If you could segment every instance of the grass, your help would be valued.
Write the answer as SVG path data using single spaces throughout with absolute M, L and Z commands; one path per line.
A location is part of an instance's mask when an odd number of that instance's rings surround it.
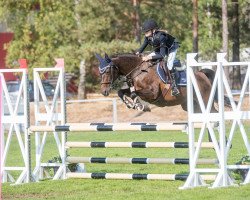
M 131 180 L 107 180 L 70 179 L 57 181 L 47 180 L 43 180 L 38 183 L 34 183 L 12 186 L 8 183 L 3 184 L 3 199 L 56 199 L 110 199 L 169 199 L 173 200 L 182 199 L 193 199 L 221 199 L 225 200 L 236 199 L 238 200 L 249 199 L 250 193 L 250 185 L 235 187 L 212 189 L 205 187 L 186 190 L 181 190 L 177 189 L 185 183 L 181 181 L 163 181 Z M 98 132 L 76 133 L 71 133 L 67 136 L 69 141 L 188 141 L 186 133 L 174 132 L 168 134 L 161 132 L 133 132 Z M 69 149 L 68 154 L 72 156 L 99 157 L 142 157 L 155 158 L 159 157 L 172 158 L 188 158 L 188 149 L 167 149 L 161 148 L 143 149 L 121 148 L 101 148 L 97 149 L 85 148 L 79 149 Z M 184 165 L 161 165 L 153 164 L 149 165 L 115 164 L 86 164 L 87 172 L 133 173 L 188 173 L 188 166 Z M 238 130 L 233 141 L 233 148 L 231 149 L 229 161 L 232 164 L 240 160 L 241 157 L 247 154 L 241 137 Z M 52 135 L 48 136 L 43 158 L 45 162 L 58 155 Z M 7 160 L 8 165 L 15 165 L 19 163 L 22 165 L 16 139 L 13 136 L 13 143 L 10 148 L 11 156 Z M 215 154 L 213 149 L 202 149 L 200 158 L 214 158 Z M 34 150 L 34 146 L 32 146 L 32 155 L 35 155 Z M 32 161 L 33 169 L 35 161 L 33 156 Z M 246 131 L 249 132 L 249 126 Z M 17 176 L 17 172 L 13 174 Z

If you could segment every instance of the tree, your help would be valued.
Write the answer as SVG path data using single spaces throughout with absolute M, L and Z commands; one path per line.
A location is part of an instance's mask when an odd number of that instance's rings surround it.
M 132 0 L 133 5 L 134 9 L 133 17 L 134 25 L 134 33 L 136 42 L 140 42 L 141 40 L 140 22 L 140 1 L 138 0 Z
M 78 92 L 78 99 L 85 99 L 86 97 L 86 89 L 85 91 L 86 83 L 86 79 L 85 81 L 86 73 L 86 69 L 85 62 L 83 59 L 80 63 L 79 69 L 80 73 L 79 79 Z
M 66 67 L 67 71 L 71 71 L 76 67 L 80 60 L 75 59 L 77 56 L 73 50 L 77 44 L 75 37 L 74 31 L 76 28 L 76 24 L 73 11 L 74 5 L 71 1 L 67 1 L 63 4 L 58 1 L 50 1 L 39 1 L 1 1 L 0 3 L 4 10 L 7 20 L 9 28 L 14 32 L 14 39 L 8 47 L 7 61 L 9 65 L 13 67 L 13 61 L 17 60 L 20 58 L 27 58 L 30 68 L 37 67 L 46 67 L 55 65 L 54 58 L 61 57 L 65 57 Z
M 238 0 L 232 0 L 232 25 L 233 29 L 231 37 L 232 37 L 232 61 L 235 62 L 240 60 L 240 43 L 239 38 L 240 40 L 239 27 L 239 4 Z M 237 67 L 233 67 L 233 86 L 232 84 L 233 89 L 240 89 L 241 87 L 241 81 L 240 66 L 235 66 Z
M 84 1 L 79 1 L 75 11 L 77 16 L 79 16 L 79 23 L 78 30 L 77 34 L 79 39 L 82 41 L 78 51 L 81 52 L 81 57 L 85 59 L 86 82 L 86 88 L 89 90 L 95 90 L 99 86 L 98 71 L 98 63 L 95 57 L 95 53 L 99 53 L 103 55 L 105 52 L 111 55 L 120 52 L 132 52 L 132 50 L 136 49 L 138 45 L 134 39 L 133 28 L 133 20 L 134 8 L 132 2 L 122 1 L 110 0 L 98 1 L 86 0 Z
M 131 30 L 127 27 L 131 27 L 132 21 L 125 22 L 126 17 L 125 14 L 133 11 L 133 5 L 125 6 L 127 2 L 121 3 L 114 1 L 110 1 L 94 2 L 89 0 L 79 1 L 78 5 L 74 1 L 66 0 L 63 4 L 59 1 L 38 0 L 32 1 L 6 1 L 0 0 L 1 13 L 0 17 L 7 19 L 9 28 L 14 32 L 14 40 L 9 44 L 7 61 L 9 66 L 13 67 L 13 62 L 21 58 L 27 58 L 30 68 L 37 67 L 43 67 L 54 66 L 54 57 L 65 57 L 66 71 L 73 72 L 77 69 L 79 69 L 80 61 L 84 59 L 87 67 L 86 72 L 90 74 L 86 83 L 95 82 L 91 72 L 90 66 L 93 66 L 94 56 L 94 52 L 104 52 L 113 53 L 123 51 L 130 51 L 137 46 L 135 42 L 130 39 L 132 34 Z M 80 21 L 76 16 L 78 14 Z
M 227 54 L 226 57 L 227 59 L 228 57 L 228 22 L 227 24 L 228 19 L 227 4 L 227 0 L 222 0 L 222 42 L 223 40 L 222 47 L 222 51 Z M 229 83 L 230 83 L 229 74 L 229 68 L 227 67 L 228 68 L 224 68 L 225 74 L 228 79 L 229 79 Z
M 193 23 L 193 52 L 198 52 L 198 2 L 197 0 L 193 0 L 193 15 L 192 19 Z

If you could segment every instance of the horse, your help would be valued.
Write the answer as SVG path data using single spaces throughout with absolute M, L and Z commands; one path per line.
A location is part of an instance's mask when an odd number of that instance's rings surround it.
M 110 58 L 105 52 L 105 56 L 103 59 L 98 53 L 96 56 L 100 63 L 99 69 L 101 76 L 101 92 L 104 96 L 108 96 L 110 92 L 113 87 L 114 82 L 121 76 L 125 76 L 133 85 L 135 89 L 135 93 L 144 101 L 159 107 L 172 106 L 180 105 L 184 111 L 187 111 L 187 90 L 186 85 L 182 85 L 178 86 L 180 93 L 178 96 L 171 96 L 171 85 L 163 82 L 159 77 L 156 71 L 157 63 L 151 62 L 143 62 L 141 57 L 133 54 L 116 54 Z M 215 71 L 208 69 L 202 69 L 194 73 L 205 106 L 207 105 L 209 98 L 215 74 Z M 131 102 L 127 101 L 126 97 L 131 95 L 131 92 L 129 88 L 125 89 L 118 90 L 118 95 L 123 101 L 129 107 L 136 109 L 136 106 L 131 106 Z M 195 94 L 194 103 L 194 112 L 201 112 L 197 97 Z M 211 108 L 211 112 L 217 112 L 213 104 Z M 218 101 L 218 95 L 216 91 L 214 101 Z M 225 104 L 226 106 L 228 101 L 224 96 Z M 144 111 L 148 111 L 148 108 L 144 107 Z

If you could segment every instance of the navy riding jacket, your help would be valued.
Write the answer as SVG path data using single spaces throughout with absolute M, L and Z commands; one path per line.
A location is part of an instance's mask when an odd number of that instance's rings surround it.
M 154 53 L 155 51 L 156 55 L 152 57 L 153 60 L 162 59 L 167 55 L 169 54 L 169 50 L 175 41 L 175 38 L 169 34 L 166 33 L 162 31 L 156 31 L 153 35 L 153 37 L 145 37 L 143 43 L 137 52 L 142 53 L 148 45 L 151 45 L 154 49 L 155 47 Z

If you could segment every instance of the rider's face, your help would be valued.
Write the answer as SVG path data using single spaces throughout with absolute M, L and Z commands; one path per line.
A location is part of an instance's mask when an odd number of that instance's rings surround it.
M 145 36 L 148 37 L 152 37 L 153 33 L 153 32 L 154 31 L 150 30 L 146 32 L 145 31 Z

